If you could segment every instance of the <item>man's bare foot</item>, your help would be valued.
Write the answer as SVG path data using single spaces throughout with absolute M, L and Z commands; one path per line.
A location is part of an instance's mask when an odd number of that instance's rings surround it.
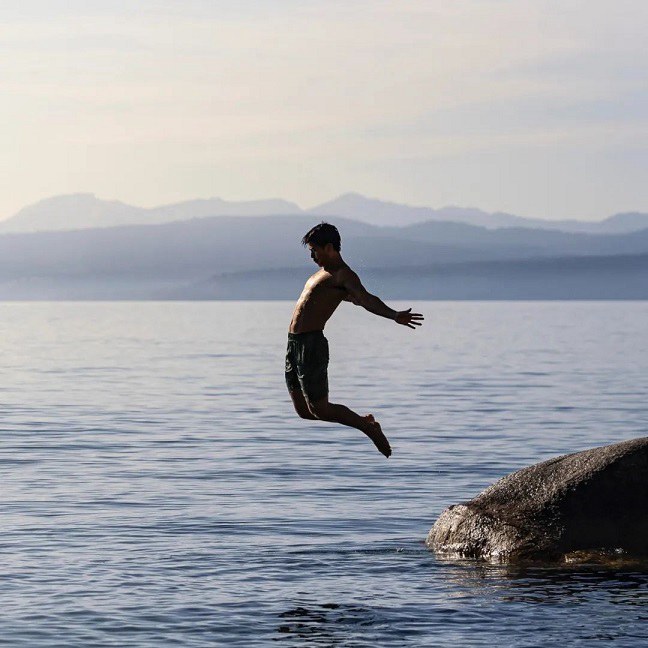
M 367 420 L 367 426 L 363 431 L 367 434 L 377 448 L 385 457 L 389 457 L 391 454 L 391 447 L 386 437 L 382 431 L 380 424 L 376 421 L 372 414 L 370 414 L 363 417 Z

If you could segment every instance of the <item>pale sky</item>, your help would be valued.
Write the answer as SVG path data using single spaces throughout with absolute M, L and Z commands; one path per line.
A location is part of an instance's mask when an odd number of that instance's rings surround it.
M 648 211 L 648 2 L 642 0 L 133 0 L 3 0 L 0 13 L 0 218 L 8 217 L 22 207 L 52 195 L 83 192 L 147 207 L 189 199 L 217 196 L 231 201 L 279 197 L 310 207 L 349 191 L 393 201 L 439 208 L 449 204 L 548 219 L 571 218 L 596 221 L 619 211 Z

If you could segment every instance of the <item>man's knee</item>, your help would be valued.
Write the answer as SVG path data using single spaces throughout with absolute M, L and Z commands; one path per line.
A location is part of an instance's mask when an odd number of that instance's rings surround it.
M 330 414 L 330 406 L 327 399 L 322 399 L 317 401 L 308 401 L 309 411 L 317 418 L 323 420 L 327 420 Z
M 313 419 L 314 417 L 307 406 L 299 406 L 295 403 L 295 410 L 299 417 L 303 419 Z
M 314 420 L 316 417 L 312 414 L 304 397 L 300 390 L 291 390 L 290 393 L 294 408 L 299 417 L 303 419 Z

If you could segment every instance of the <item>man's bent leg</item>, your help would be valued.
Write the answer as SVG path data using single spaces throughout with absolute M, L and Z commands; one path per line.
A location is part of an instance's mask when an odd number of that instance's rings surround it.
M 302 389 L 293 389 L 289 391 L 295 410 L 300 417 L 304 419 L 317 420 L 317 417 L 311 413 L 306 400 L 301 390 Z
M 369 437 L 380 452 L 388 458 L 391 453 L 391 448 L 387 439 L 383 433 L 379 423 L 374 419 L 372 415 L 360 416 L 345 405 L 330 403 L 326 397 L 315 401 L 309 401 L 308 405 L 311 412 L 319 419 L 331 422 L 336 422 L 346 426 L 353 427 L 360 430 Z

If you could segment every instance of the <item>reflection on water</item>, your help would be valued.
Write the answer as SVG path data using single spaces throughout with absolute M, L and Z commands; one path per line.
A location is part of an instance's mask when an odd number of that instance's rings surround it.
M 379 622 L 378 615 L 369 608 L 352 605 L 343 605 L 332 603 L 308 606 L 297 606 L 278 615 L 282 622 L 277 628 L 277 632 L 284 636 L 275 638 L 275 640 L 303 640 L 311 645 L 336 645 L 336 641 L 348 640 L 352 634 L 363 628 L 367 628 Z
M 455 586 L 459 595 L 494 596 L 503 601 L 520 601 L 536 603 L 558 602 L 568 600 L 572 603 L 587 602 L 595 592 L 597 596 L 605 595 L 611 603 L 648 606 L 648 563 L 628 564 L 627 568 L 621 569 L 612 566 L 582 565 L 577 567 L 559 566 L 494 565 L 466 561 L 463 565 L 454 564 L 446 574 L 447 581 Z

